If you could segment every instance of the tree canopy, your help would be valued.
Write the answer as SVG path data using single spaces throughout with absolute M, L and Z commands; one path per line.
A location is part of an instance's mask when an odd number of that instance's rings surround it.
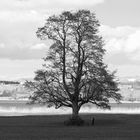
M 103 48 L 104 42 L 102 38 L 99 34 L 99 22 L 96 18 L 95 14 L 87 10 L 78 10 L 80 11 L 72 12 L 66 11 L 59 15 L 54 15 L 49 17 L 46 21 L 45 25 L 37 30 L 37 37 L 43 40 L 47 40 L 48 39 L 52 41 L 52 45 L 50 46 L 49 51 L 44 59 L 45 63 L 43 66 L 43 69 L 36 71 L 36 75 L 33 82 L 28 82 L 28 86 L 33 89 L 33 93 L 31 97 L 31 101 L 45 104 L 49 106 L 54 106 L 58 108 L 62 106 L 71 107 L 73 111 L 73 116 L 78 116 L 78 113 L 82 105 L 88 103 L 92 103 L 102 108 L 110 108 L 109 100 L 112 98 L 118 103 L 121 99 L 121 95 L 117 92 L 119 91 L 118 84 L 115 79 L 114 72 L 112 73 L 107 69 L 107 65 L 103 61 L 103 57 L 105 53 L 105 49 Z

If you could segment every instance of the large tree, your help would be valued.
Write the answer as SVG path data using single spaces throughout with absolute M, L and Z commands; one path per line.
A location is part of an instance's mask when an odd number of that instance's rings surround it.
M 96 105 L 102 108 L 110 108 L 109 100 L 112 98 L 119 103 L 121 96 L 118 92 L 118 85 L 114 77 L 114 73 L 110 73 L 107 69 L 107 65 L 104 64 L 103 59 L 105 52 L 103 48 L 104 43 L 99 33 L 98 29 L 100 25 L 94 14 L 87 10 L 80 10 L 75 12 L 71 12 L 67 11 L 57 16 L 55 15 L 48 18 L 45 23 L 44 27 L 38 29 L 37 33 L 37 37 L 41 39 L 47 39 L 51 40 L 52 44 L 49 49 L 49 51 L 44 59 L 45 63 L 43 69 L 37 71 L 33 82 L 28 82 L 28 86 L 33 89 L 33 93 L 31 97 L 31 101 L 45 104 L 49 106 L 53 106 L 53 105 L 57 108 L 64 106 L 72 108 L 72 116 L 77 118 L 81 106 L 87 103 L 91 103 Z

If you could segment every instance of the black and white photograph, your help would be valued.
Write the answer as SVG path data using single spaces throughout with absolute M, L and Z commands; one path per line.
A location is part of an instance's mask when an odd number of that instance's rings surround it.
M 140 140 L 140 0 L 0 0 L 0 140 Z

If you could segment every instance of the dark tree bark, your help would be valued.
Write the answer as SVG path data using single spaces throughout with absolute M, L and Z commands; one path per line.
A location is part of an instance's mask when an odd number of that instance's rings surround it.
M 78 118 L 79 112 L 79 107 L 77 103 L 73 103 L 72 108 L 72 117 L 76 118 L 77 116 Z

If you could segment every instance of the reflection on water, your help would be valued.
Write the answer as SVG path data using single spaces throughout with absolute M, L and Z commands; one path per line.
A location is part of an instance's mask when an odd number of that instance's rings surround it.
M 69 108 L 64 108 L 58 109 L 52 108 L 48 108 L 44 106 L 34 105 L 29 105 L 24 101 L 0 101 L 0 116 L 13 116 L 30 115 L 41 115 L 64 114 L 69 114 L 71 113 L 71 109 Z M 103 110 L 90 105 L 91 106 L 86 106 L 82 108 L 81 107 L 80 113 L 113 113 L 136 114 L 140 114 L 140 103 L 126 103 L 118 104 L 112 103 L 111 106 L 112 106 L 111 110 Z

